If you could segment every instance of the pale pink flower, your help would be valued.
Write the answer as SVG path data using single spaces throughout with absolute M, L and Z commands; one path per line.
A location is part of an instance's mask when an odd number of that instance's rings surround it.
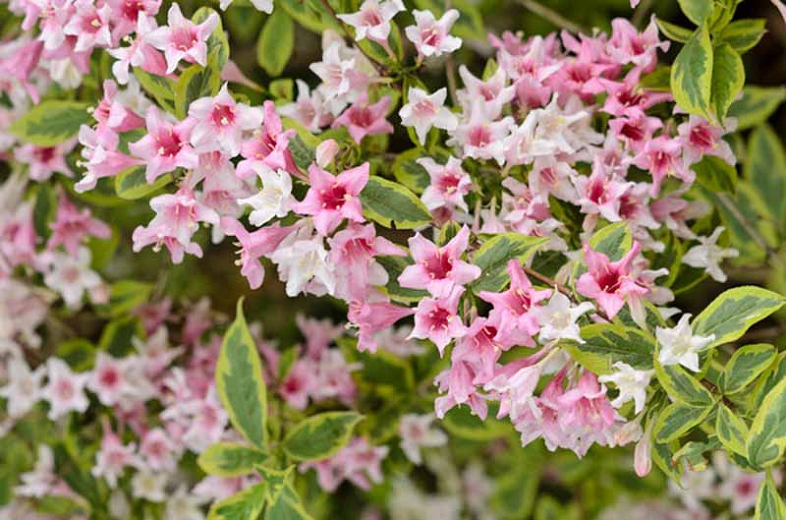
M 43 379 L 45 375 L 45 366 L 40 366 L 35 370 L 31 370 L 26 361 L 13 356 L 7 363 L 8 380 L 0 388 L 0 396 L 6 399 L 6 410 L 9 416 L 13 418 L 21 417 L 31 410 L 41 397 L 41 390 Z
M 350 302 L 348 316 L 348 320 L 358 327 L 358 350 L 363 351 L 376 352 L 378 345 L 378 338 L 377 333 L 388 329 L 401 319 L 413 313 L 412 309 L 396 305 L 386 301 L 374 302 L 355 300 Z
M 72 372 L 65 362 L 57 358 L 50 358 L 46 364 L 47 384 L 41 392 L 41 396 L 50 406 L 48 417 L 52 420 L 57 420 L 69 412 L 74 411 L 83 413 L 87 410 L 89 403 L 84 390 L 89 374 Z
M 81 154 L 85 161 L 80 161 L 78 165 L 85 168 L 84 176 L 74 186 L 75 190 L 80 193 L 93 189 L 100 178 L 111 177 L 132 166 L 143 164 L 142 160 L 134 158 L 117 150 L 119 143 L 119 136 L 113 132 L 105 132 L 102 136 L 86 125 L 81 125 L 79 132 L 79 143 L 83 146 Z
M 412 414 L 406 414 L 401 417 L 398 430 L 401 440 L 401 447 L 408 459 L 413 463 L 417 465 L 422 464 L 421 448 L 427 448 L 445 445 L 448 439 L 446 434 L 442 431 L 433 427 L 432 424 L 435 418 L 434 414 L 426 414 L 422 415 Z
M 427 289 L 433 296 L 440 297 L 448 293 L 455 287 L 466 284 L 478 278 L 482 272 L 480 268 L 461 260 L 461 255 L 467 250 L 470 232 L 468 226 L 463 226 L 456 236 L 443 246 L 439 247 L 419 234 L 409 239 L 410 252 L 415 263 L 406 267 L 397 280 L 402 287 L 417 289 Z
M 97 478 L 103 478 L 112 489 L 117 487 L 119 478 L 122 476 L 126 468 L 133 467 L 139 467 L 139 460 L 135 452 L 136 446 L 133 442 L 125 446 L 119 437 L 112 429 L 108 420 L 105 420 L 103 426 L 103 435 L 100 449 L 96 455 L 96 461 L 90 473 Z
M 428 57 L 441 55 L 445 53 L 452 53 L 462 46 L 462 39 L 449 35 L 451 28 L 460 15 L 456 9 L 448 9 L 438 21 L 431 11 L 412 10 L 416 25 L 405 27 L 405 33 L 407 37 L 415 46 L 420 56 Z
M 92 217 L 89 208 L 78 209 L 65 195 L 61 193 L 55 219 L 50 225 L 52 233 L 47 243 L 47 248 L 52 249 L 62 245 L 69 254 L 77 255 L 81 243 L 90 236 L 102 239 L 108 239 L 111 235 L 111 230 L 108 225 L 101 221 Z
M 309 179 L 311 186 L 304 200 L 294 205 L 294 211 L 301 214 L 313 216 L 316 230 L 322 235 L 327 235 L 335 229 L 345 218 L 355 222 L 365 222 L 359 197 L 369 178 L 369 164 L 365 163 L 360 166 L 345 171 L 336 176 L 313 164 L 309 168 Z
M 430 95 L 424 90 L 414 87 L 410 87 L 407 94 L 408 98 L 407 103 L 403 105 L 399 112 L 403 125 L 407 127 L 414 127 L 417 136 L 420 143 L 425 145 L 427 134 L 432 127 L 446 130 L 450 132 L 455 130 L 458 124 L 457 116 L 444 106 L 447 95 L 447 89 L 443 87 Z
M 460 65 L 459 74 L 464 84 L 464 88 L 458 92 L 460 101 L 466 110 L 470 110 L 477 99 L 484 102 L 486 113 L 494 120 L 502 113 L 503 107 L 509 103 L 515 96 L 517 88 L 513 84 L 506 86 L 507 76 L 503 68 L 499 67 L 491 77 L 484 81 L 471 74 L 465 65 Z
M 268 100 L 264 104 L 264 128 L 260 131 L 256 131 L 252 139 L 244 142 L 241 146 L 240 153 L 245 160 L 239 162 L 236 171 L 237 176 L 242 179 L 250 177 L 258 173 L 263 166 L 273 170 L 282 169 L 291 173 L 299 172 L 291 152 L 288 148 L 289 140 L 295 136 L 295 131 L 292 129 L 284 131 L 274 103 Z
M 456 146 L 461 148 L 464 157 L 485 160 L 493 159 L 500 165 L 505 164 L 505 140 L 515 125 L 512 117 L 508 116 L 498 121 L 492 121 L 486 113 L 482 100 L 477 100 L 469 112 L 469 117 L 459 123 L 447 142 L 448 146 Z
M 321 91 L 318 89 L 311 91 L 307 83 L 300 79 L 296 79 L 296 82 L 298 94 L 295 102 L 284 105 L 279 107 L 280 115 L 291 118 L 297 121 L 310 131 L 317 132 L 322 128 L 330 124 L 333 120 L 333 116 L 329 109 Z
M 172 123 L 166 120 L 158 108 L 152 107 L 146 115 L 147 134 L 138 141 L 129 144 L 129 151 L 146 162 L 145 176 L 148 183 L 152 183 L 161 175 L 173 171 L 179 167 L 191 170 L 199 165 L 199 157 L 189 143 L 192 131 L 196 121 L 190 118 L 178 123 Z
M 430 183 L 420 198 L 426 207 L 431 211 L 444 206 L 454 206 L 468 212 L 464 196 L 469 193 L 472 187 L 472 181 L 469 175 L 463 170 L 461 161 L 451 155 L 443 166 L 429 157 L 420 158 L 415 161 L 428 171 Z
M 306 358 L 297 360 L 283 379 L 279 387 L 279 393 L 286 403 L 293 408 L 299 410 L 304 410 L 308 404 L 309 397 L 317 381 L 314 379 L 316 368 L 312 360 Z
M 77 309 L 81 304 L 85 294 L 89 294 L 95 301 L 95 297 L 103 286 L 103 282 L 98 274 L 91 269 L 91 251 L 82 245 L 74 255 L 57 252 L 51 252 L 47 254 L 44 282 L 47 286 L 57 291 L 62 297 L 66 305 L 73 309 Z
M 66 161 L 66 156 L 74 147 L 76 141 L 72 139 L 60 144 L 53 146 L 39 146 L 28 144 L 16 148 L 14 152 L 15 158 L 20 162 L 28 165 L 28 174 L 31 179 L 40 182 L 50 179 L 53 174 L 57 172 L 72 178 L 74 175 Z
M 112 44 L 112 37 L 110 31 L 111 9 L 107 3 L 97 7 L 96 2 L 90 0 L 76 0 L 73 4 L 75 11 L 71 16 L 68 22 L 63 27 L 63 33 L 68 36 L 74 36 L 76 40 L 74 47 L 75 52 L 91 51 L 96 46 L 109 48 Z
M 355 29 L 355 37 L 356 41 L 360 41 L 366 38 L 386 46 L 391 27 L 390 22 L 397 13 L 405 10 L 405 6 L 401 0 L 383 0 L 381 3 L 376 0 L 365 0 L 360 7 L 358 12 L 350 14 L 339 14 L 337 17 Z
M 144 465 L 151 470 L 172 472 L 176 469 L 178 456 L 180 451 L 175 443 L 174 444 L 170 438 L 164 430 L 160 428 L 155 428 L 146 432 L 142 437 L 139 449 L 139 453 Z
M 148 35 L 158 28 L 154 17 L 139 11 L 135 29 L 136 36 L 131 41 L 129 47 L 119 47 L 107 50 L 109 54 L 117 60 L 112 65 L 112 73 L 119 83 L 124 85 L 128 83 L 130 78 L 129 69 L 133 67 L 138 67 L 151 74 L 162 76 L 167 74 L 167 62 L 161 52 L 151 45 L 148 40 Z
M 325 86 L 325 96 L 328 101 L 337 98 L 341 98 L 349 92 L 352 85 L 352 74 L 356 66 L 356 58 L 343 59 L 340 53 L 342 46 L 342 42 L 336 41 L 323 50 L 322 62 L 312 63 L 309 67 L 322 81 Z
M 331 128 L 346 127 L 352 138 L 359 144 L 365 136 L 370 135 L 389 134 L 393 133 L 393 126 L 385 119 L 391 103 L 391 96 L 384 96 L 374 104 L 369 104 L 367 94 L 363 93 L 352 105 L 333 121 Z
M 458 303 L 465 290 L 463 287 L 456 286 L 439 298 L 423 298 L 418 304 L 414 318 L 414 327 L 409 338 L 427 339 L 433 342 L 439 350 L 440 355 L 444 355 L 444 349 L 452 339 L 463 337 L 467 332 L 467 328 L 463 323 L 458 313 Z
M 197 99 L 190 104 L 188 114 L 197 121 L 193 128 L 190 138 L 196 152 L 201 153 L 219 150 L 231 156 L 235 156 L 239 153 L 243 131 L 254 130 L 262 123 L 263 113 L 261 109 L 249 106 L 243 103 L 238 103 L 230 96 L 226 82 L 215 97 Z
M 204 67 L 207 63 L 207 46 L 206 41 L 219 22 L 218 14 L 212 12 L 205 21 L 198 25 L 183 17 L 178 3 L 173 3 L 168 11 L 167 26 L 160 27 L 152 31 L 147 37 L 152 46 L 164 51 L 167 64 L 167 74 L 174 72 L 179 62 L 184 60 L 190 63 L 196 63 Z

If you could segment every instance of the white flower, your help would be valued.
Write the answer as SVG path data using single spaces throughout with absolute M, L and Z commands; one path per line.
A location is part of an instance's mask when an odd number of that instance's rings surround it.
M 324 88 L 325 98 L 329 100 L 347 94 L 350 89 L 350 73 L 355 67 L 356 62 L 355 58 L 343 60 L 340 53 L 343 44 L 337 40 L 324 50 L 321 62 L 312 63 L 309 67 L 323 82 Z
M 723 249 L 717 245 L 717 241 L 724 228 L 719 226 L 709 237 L 697 237 L 700 244 L 689 249 L 682 259 L 682 262 L 692 267 L 699 268 L 704 268 L 713 279 L 719 282 L 725 282 L 727 278 L 725 273 L 721 269 L 719 264 L 726 258 L 733 258 L 738 256 L 739 252 L 734 248 Z
M 167 475 L 164 473 L 156 473 L 148 471 L 140 471 L 133 476 L 131 483 L 132 487 L 132 493 L 134 497 L 144 499 L 151 502 L 160 503 L 164 502 L 167 497 L 165 489 L 167 482 Z
M 449 109 L 443 106 L 447 96 L 447 90 L 443 87 L 430 95 L 422 89 L 410 87 L 408 91 L 408 103 L 401 108 L 399 112 L 403 126 L 414 127 L 420 143 L 425 144 L 427 133 L 433 127 L 451 131 L 455 130 L 458 124 L 458 119 Z
M 434 414 L 426 414 L 422 415 L 414 414 L 406 414 L 402 416 L 399 426 L 399 434 L 401 437 L 401 447 L 408 459 L 413 463 L 418 465 L 422 463 L 422 457 L 420 451 L 420 447 L 434 447 L 444 445 L 447 441 L 447 436 L 441 430 L 431 427 L 434 418 Z
M 705 336 L 693 336 L 692 330 L 689 324 L 691 314 L 683 314 L 676 327 L 669 329 L 656 327 L 656 337 L 660 347 L 658 358 L 659 362 L 665 366 L 679 364 L 695 372 L 699 372 L 699 359 L 698 352 L 715 339 L 715 335 Z
M 254 209 L 249 216 L 249 220 L 252 225 L 261 226 L 275 217 L 281 218 L 287 215 L 295 201 L 292 195 L 292 183 L 290 175 L 284 170 L 275 171 L 263 166 L 256 171 L 263 184 L 262 189 L 256 194 L 248 198 L 238 199 L 239 204 L 251 205 Z
M 168 520 L 205 520 L 201 510 L 201 506 L 205 501 L 205 499 L 193 493 L 189 493 L 186 487 L 182 486 L 167 500 L 165 516 Z
M 40 498 L 51 495 L 59 480 L 55 473 L 53 452 L 49 446 L 41 443 L 38 447 L 38 457 L 33 470 L 25 473 L 21 475 L 21 484 L 13 489 L 18 496 Z
M 280 279 L 286 282 L 286 294 L 292 298 L 302 292 L 306 291 L 319 296 L 327 293 L 332 294 L 335 290 L 335 276 L 321 237 L 317 236 L 305 239 L 301 238 L 302 233 L 296 233 L 285 239 L 276 251 L 268 256 L 277 265 Z
M 88 248 L 81 247 L 76 257 L 64 253 L 52 252 L 48 271 L 44 277 L 44 281 L 47 286 L 60 293 L 67 307 L 75 308 L 79 307 L 85 292 L 100 289 L 102 281 L 99 275 L 90 269 L 91 254 Z
M 412 10 L 416 24 L 405 28 L 405 33 L 408 39 L 413 42 L 420 56 L 428 57 L 433 56 L 439 56 L 445 53 L 451 53 L 461 47 L 462 43 L 461 39 L 448 34 L 455 22 L 459 17 L 459 12 L 455 9 L 448 9 L 438 21 L 431 11 Z
M 72 372 L 65 362 L 57 358 L 50 358 L 47 362 L 46 367 L 48 383 L 40 396 L 50 404 L 49 419 L 56 420 L 70 411 L 85 412 L 89 404 L 84 388 L 90 374 L 76 374 Z
M 580 327 L 575 321 L 585 313 L 595 308 L 590 302 L 583 302 L 577 306 L 572 306 L 568 297 L 555 289 L 553 294 L 547 304 L 538 310 L 538 319 L 541 325 L 539 339 L 545 341 L 556 339 L 571 339 L 580 343 L 584 342 L 579 335 Z
M 38 367 L 35 371 L 31 371 L 28 365 L 23 359 L 17 358 L 12 358 L 8 364 L 7 370 L 10 378 L 6 384 L 0 387 L 0 397 L 7 398 L 7 412 L 11 417 L 16 418 L 20 417 L 32 409 L 41 396 L 41 386 L 44 375 L 43 367 Z
M 397 13 L 406 10 L 401 0 L 389 0 L 381 2 L 377 2 L 377 0 L 365 0 L 361 6 L 358 12 L 350 14 L 339 14 L 337 17 L 355 29 L 355 40 L 358 41 L 368 38 L 377 42 L 386 42 L 390 32 L 391 28 L 390 22 Z
M 643 410 L 646 399 L 646 390 L 654 373 L 654 370 L 637 370 L 623 362 L 615 362 L 613 366 L 617 370 L 612 374 L 599 376 L 598 381 L 602 383 L 612 383 L 618 388 L 619 394 L 611 403 L 615 408 L 618 408 L 628 401 L 633 400 L 635 404 L 635 413 L 638 414 Z

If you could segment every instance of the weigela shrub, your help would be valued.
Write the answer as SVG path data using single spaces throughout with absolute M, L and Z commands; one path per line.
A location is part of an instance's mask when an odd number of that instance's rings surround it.
M 478 7 L 468 2 L 283 0 L 203 7 L 152 0 L 14 0 L 2 5 L 0 144 L 5 162 L 0 198 L 0 395 L 3 399 L 0 518 L 283 520 L 293 518 L 538 518 L 745 518 L 786 519 L 779 490 L 786 439 L 786 360 L 773 341 L 782 336 L 785 158 L 777 136 L 764 123 L 784 98 L 783 88 L 746 87 L 742 57 L 764 34 L 764 20 L 734 19 L 737 2 L 697 0 L 679 2 L 690 28 L 647 17 L 648 5 L 639 6 L 631 21 L 616 17 L 607 31 L 486 34 Z M 300 338 L 293 346 L 246 321 L 241 297 L 232 320 L 212 305 L 198 273 L 231 263 L 218 253 L 230 246 L 238 256 L 230 268 L 276 303 L 244 304 L 249 316 L 292 316 L 273 292 L 319 297 L 346 318 L 342 324 L 297 315 Z M 321 57 L 296 79 L 280 78 L 306 30 L 321 35 Z M 257 84 L 231 59 L 253 38 L 266 81 Z M 650 498 L 635 499 L 636 478 L 650 475 L 654 465 L 671 480 L 668 494 L 659 474 L 640 481 Z M 213 271 L 219 301 L 227 298 L 232 272 Z M 744 272 L 727 279 L 727 266 L 766 272 L 749 286 Z M 522 2 L 559 25 L 564 19 L 539 3 Z M 712 298 L 696 290 L 711 279 Z

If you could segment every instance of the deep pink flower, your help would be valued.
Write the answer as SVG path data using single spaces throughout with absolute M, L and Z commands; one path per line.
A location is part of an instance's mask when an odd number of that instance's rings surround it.
M 237 103 L 230 94 L 226 82 L 217 95 L 211 98 L 201 98 L 192 102 L 188 110 L 189 117 L 196 119 L 196 123 L 191 134 L 191 141 L 196 151 L 201 153 L 219 150 L 233 157 L 239 153 L 243 131 L 252 130 L 261 124 L 263 117 L 263 112 L 259 108 L 251 107 L 243 103 Z
M 623 18 L 617 18 L 612 21 L 612 35 L 607 49 L 611 57 L 621 64 L 631 63 L 647 72 L 651 72 L 657 64 L 657 51 L 668 52 L 670 45 L 670 41 L 660 41 L 654 14 L 650 23 L 644 31 L 640 33 L 629 21 Z
M 147 37 L 152 46 L 164 51 L 167 64 L 167 74 L 174 72 L 181 59 L 191 63 L 196 63 L 204 67 L 207 63 L 207 48 L 206 41 L 219 22 L 218 14 L 212 12 L 205 21 L 198 25 L 187 19 L 183 16 L 178 3 L 173 3 L 168 12 L 168 26 L 159 27 L 150 33 Z
M 420 198 L 430 211 L 447 205 L 457 207 L 463 210 L 468 211 L 464 196 L 469 193 L 472 187 L 471 177 L 462 169 L 461 161 L 450 155 L 445 165 L 439 164 L 429 157 L 421 158 L 415 161 L 428 171 L 430 183 Z
M 119 138 L 116 133 L 109 131 L 100 135 L 94 130 L 86 125 L 81 125 L 79 132 L 79 143 L 83 146 L 81 154 L 85 160 L 76 164 L 86 169 L 84 176 L 74 186 L 75 190 L 80 193 L 94 188 L 100 178 L 111 177 L 132 166 L 143 164 L 142 160 L 134 158 L 117 150 L 119 143 Z
M 50 179 L 53 174 L 57 172 L 70 177 L 74 175 L 65 160 L 66 156 L 74 147 L 76 140 L 72 139 L 54 146 L 39 146 L 28 144 L 16 148 L 14 153 L 17 160 L 28 165 L 28 174 L 31 179 L 40 182 Z
M 642 150 L 634 159 L 634 164 L 650 173 L 653 179 L 651 192 L 653 196 L 658 195 L 663 180 L 669 176 L 675 176 L 690 185 L 695 179 L 695 172 L 688 168 L 683 158 L 683 142 L 679 139 L 672 139 L 663 135 L 648 141 Z
M 148 183 L 152 183 L 161 175 L 173 171 L 179 167 L 190 169 L 196 168 L 199 163 L 199 157 L 189 143 L 189 141 L 195 120 L 187 119 L 179 123 L 174 124 L 164 119 L 158 108 L 151 106 L 146 116 L 147 134 L 138 141 L 129 144 L 129 151 L 146 162 L 146 179 Z
M 642 71 L 638 68 L 633 68 L 621 82 L 604 79 L 600 79 L 609 95 L 606 100 L 602 110 L 617 117 L 627 116 L 633 118 L 644 116 L 644 111 L 658 103 L 671 100 L 673 96 L 669 93 L 647 91 L 638 86 L 640 76 Z
M 380 100 L 373 104 L 369 104 L 367 94 L 363 93 L 354 103 L 337 118 L 333 122 L 331 127 L 334 128 L 346 127 L 353 139 L 359 144 L 365 136 L 369 135 L 388 134 L 393 133 L 393 126 L 385 119 L 391 103 L 391 96 L 384 96 Z
M 246 277 L 252 290 L 259 288 L 263 282 L 265 272 L 259 258 L 275 250 L 284 238 L 293 231 L 294 226 L 282 227 L 277 223 L 273 225 L 264 227 L 253 232 L 249 233 L 241 223 L 229 217 L 223 217 L 221 221 L 221 227 L 228 235 L 236 237 L 240 246 L 240 258 L 238 263 L 241 267 L 241 274 Z
M 699 116 L 691 115 L 688 121 L 678 126 L 679 137 L 684 147 L 684 158 L 687 166 L 699 162 L 704 155 L 711 155 L 719 157 L 731 165 L 737 163 L 734 154 L 729 144 L 723 139 L 723 135 L 734 130 L 736 126 L 736 120 L 726 120 L 726 128 L 711 124 Z
M 567 428 L 602 430 L 614 425 L 615 415 L 614 409 L 606 395 L 606 388 L 599 383 L 595 374 L 585 370 L 576 386 L 559 396 L 557 400 L 560 407 L 560 422 Z
M 153 18 L 158 12 L 161 5 L 161 0 L 106 0 L 111 9 L 112 21 L 113 22 L 112 35 L 115 41 L 119 41 L 123 37 L 135 32 L 140 13 Z
M 103 84 L 103 97 L 96 108 L 93 110 L 92 115 L 98 123 L 97 132 L 105 139 L 107 131 L 119 133 L 128 131 L 145 126 L 145 120 L 135 113 L 127 108 L 116 99 L 117 91 L 117 84 L 112 80 L 105 80 Z
M 347 170 L 336 176 L 314 164 L 309 167 L 309 179 L 311 186 L 304 200 L 295 204 L 294 209 L 297 213 L 313 216 L 316 230 L 322 235 L 327 235 L 335 229 L 344 218 L 357 222 L 364 222 L 359 194 L 366 185 L 369 175 L 369 162 L 360 166 Z
M 398 306 L 386 301 L 372 302 L 365 300 L 356 300 L 349 303 L 348 320 L 358 327 L 358 350 L 376 353 L 377 345 L 374 334 L 388 328 L 401 319 L 413 313 L 412 309 L 406 307 Z
M 613 319 L 625 304 L 625 300 L 637 299 L 649 293 L 649 289 L 632 276 L 632 263 L 642 248 L 638 242 L 634 242 L 633 246 L 623 258 L 612 263 L 606 254 L 594 250 L 588 245 L 584 244 L 584 251 L 587 264 L 588 272 L 582 274 L 576 284 L 576 289 L 581 295 L 596 300 L 608 319 Z
M 410 251 L 415 263 L 407 267 L 397 279 L 402 287 L 417 289 L 427 289 L 432 295 L 439 297 L 448 293 L 454 287 L 466 284 L 478 278 L 482 272 L 480 268 L 461 260 L 461 256 L 467 248 L 469 240 L 469 230 L 468 226 L 463 226 L 456 236 L 443 246 L 439 247 L 419 234 L 409 239 Z
M 463 337 L 467 332 L 467 328 L 463 323 L 458 313 L 458 303 L 465 290 L 463 287 L 454 286 L 450 291 L 439 298 L 423 298 L 419 303 L 415 312 L 414 321 L 415 325 L 408 338 L 429 339 L 439 348 L 440 355 L 444 355 L 444 349 L 452 339 Z
M 262 130 L 255 134 L 254 138 L 241 144 L 240 154 L 246 159 L 239 162 L 236 171 L 237 177 L 244 178 L 255 176 L 260 166 L 265 166 L 273 170 L 283 169 L 290 173 L 299 172 L 291 152 L 288 148 L 289 141 L 296 134 L 294 129 L 283 131 L 282 125 L 273 102 L 268 100 L 264 104 L 264 126 Z

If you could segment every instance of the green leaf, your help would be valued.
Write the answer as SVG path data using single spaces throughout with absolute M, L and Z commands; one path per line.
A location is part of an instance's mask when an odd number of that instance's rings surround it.
M 779 138 L 772 128 L 767 125 L 762 125 L 753 130 L 748 143 L 747 158 L 745 165 L 745 175 L 753 187 L 756 206 L 763 216 L 770 216 L 776 223 L 782 223 L 786 218 L 786 204 L 782 204 L 786 197 L 786 156 Z
M 221 72 L 229 59 L 230 49 L 228 40 L 223 28 L 222 19 L 219 13 L 209 7 L 201 7 L 192 15 L 192 20 L 195 24 L 199 24 L 206 20 L 211 14 L 215 14 L 218 18 L 218 23 L 210 35 L 207 41 L 208 55 L 215 55 L 218 68 Z
M 513 232 L 497 234 L 482 244 L 473 256 L 472 261 L 475 265 L 481 268 L 481 276 L 473 282 L 472 287 L 475 292 L 486 291 L 497 292 L 503 290 L 509 281 L 506 271 L 509 261 L 515 259 L 521 262 L 525 262 L 543 245 L 549 240 L 544 237 L 533 237 Z
M 309 2 L 305 2 L 298 0 L 280 0 L 278 4 L 293 18 L 302 26 L 313 32 L 321 33 L 326 29 L 328 25 L 322 18 L 320 13 L 311 8 Z
M 766 478 L 760 488 L 755 511 L 754 520 L 782 520 L 786 519 L 786 507 L 779 493 L 771 472 L 768 471 Z
M 744 86 L 745 78 L 744 66 L 740 55 L 729 44 L 725 43 L 714 47 L 712 78 L 711 102 L 717 121 L 722 123 L 732 103 Z
M 249 487 L 238 493 L 226 499 L 216 503 L 212 506 L 208 515 L 207 520 L 257 520 L 265 505 L 266 486 L 264 482 Z
M 229 32 L 236 41 L 245 44 L 251 43 L 258 34 L 263 22 L 265 15 L 254 7 L 251 3 L 243 4 L 235 2 L 225 11 L 224 16 L 227 23 L 227 27 Z
M 147 183 L 145 175 L 145 165 L 130 167 L 120 172 L 114 179 L 115 189 L 118 197 L 127 200 L 136 200 L 147 196 L 159 190 L 168 184 L 173 180 L 172 174 L 168 173 L 156 178 L 152 184 Z
M 752 423 L 747 443 L 748 457 L 751 463 L 760 467 L 766 467 L 778 463 L 786 449 L 786 378 L 777 384 L 766 396 Z
M 736 168 L 717 156 L 705 155 L 700 162 L 692 165 L 692 169 L 696 172 L 696 179 L 698 183 L 715 193 L 720 192 L 735 193 L 737 184 L 737 172 Z
M 745 346 L 737 350 L 727 364 L 720 379 L 720 385 L 725 394 L 733 394 L 741 391 L 756 380 L 773 362 L 777 355 L 777 351 L 772 345 L 764 344 L 755 344 Z
M 197 64 L 191 66 L 183 72 L 174 87 L 174 101 L 176 113 L 179 118 L 185 118 L 191 103 L 196 100 L 205 97 L 215 96 L 221 87 L 220 71 L 214 57 L 212 54 L 205 68 Z
M 694 335 L 705 336 L 714 335 L 715 339 L 705 348 L 710 348 L 731 342 L 743 336 L 751 326 L 778 310 L 784 305 L 784 298 L 778 294 L 759 287 L 751 286 L 743 286 L 727 290 L 720 295 L 696 317 L 693 323 L 693 329 Z
M 660 443 L 652 439 L 652 443 L 651 456 L 653 461 L 661 470 L 666 475 L 675 482 L 680 482 L 683 469 L 682 463 L 677 459 L 673 460 L 676 443 Z
M 33 221 L 36 233 L 40 237 L 49 237 L 51 233 L 50 223 L 52 222 L 55 216 L 58 203 L 55 191 L 47 184 L 38 184 L 35 189 L 35 197 L 33 209 Z
M 532 461 L 527 460 L 525 464 L 514 466 L 514 470 L 502 474 L 495 482 L 491 499 L 491 505 L 500 513 L 500 517 L 511 519 L 521 519 L 528 518 L 534 507 L 541 475 L 541 468 L 537 465 L 533 466 Z
M 72 491 L 84 498 L 92 507 L 94 513 L 106 510 L 105 500 L 102 497 L 98 487 L 98 483 L 90 472 L 82 469 L 76 459 L 66 446 L 65 442 L 59 442 L 53 446 L 54 464 L 54 469 L 58 477 L 62 478 Z
M 716 434 L 721 442 L 727 449 L 740 455 L 746 458 L 747 454 L 745 443 L 748 433 L 748 428 L 744 421 L 732 412 L 728 407 L 721 403 L 718 408 L 716 422 Z
M 408 189 L 402 185 L 376 176 L 371 176 L 360 195 L 360 199 L 363 206 L 363 211 L 366 217 L 386 227 L 394 229 L 413 229 L 429 223 L 431 219 L 430 213 L 420 200 Z
M 348 361 L 361 363 L 362 368 L 352 373 L 359 375 L 367 384 L 376 389 L 388 387 L 399 393 L 411 391 L 415 384 L 412 369 L 407 361 L 389 352 L 381 350 L 375 353 L 361 352 L 356 348 L 355 340 L 346 342 L 352 347 L 344 349 Z
M 742 19 L 731 22 L 723 29 L 720 35 L 720 39 L 731 46 L 738 54 L 743 54 L 758 44 L 762 37 L 767 32 L 765 28 L 766 19 Z
M 729 117 L 737 117 L 738 125 L 737 130 L 744 130 L 756 126 L 765 122 L 775 111 L 778 107 L 786 98 L 786 87 L 782 86 L 774 87 L 746 86 L 743 90 L 742 98 L 734 102 L 729 110 Z
M 712 409 L 709 407 L 695 407 L 680 403 L 672 403 L 663 410 L 658 417 L 653 430 L 654 439 L 660 443 L 666 443 L 677 440 L 702 422 L 709 414 Z
M 13 134 L 23 141 L 37 146 L 50 147 L 64 142 L 70 138 L 76 136 L 81 125 L 90 123 L 91 116 L 88 110 L 88 103 L 73 101 L 47 100 L 40 103 L 14 121 L 9 130 Z
M 80 372 L 84 372 L 92 369 L 97 351 L 97 347 L 88 340 L 83 338 L 74 338 L 59 344 L 56 351 L 56 356 L 66 362 L 73 371 Z
M 593 250 L 606 254 L 611 261 L 619 261 L 631 249 L 633 242 L 632 234 L 629 226 L 624 222 L 617 223 L 608 225 L 595 232 L 588 243 Z
M 110 288 L 109 305 L 109 316 L 116 317 L 129 313 L 143 303 L 147 301 L 153 289 L 153 284 L 132 280 L 122 280 L 112 284 Z
M 674 365 L 664 366 L 657 362 L 655 364 L 655 372 L 658 380 L 669 395 L 669 396 L 678 401 L 692 406 L 703 407 L 713 404 L 714 399 L 711 393 L 696 379 L 692 376 L 679 365 Z
M 676 58 L 671 70 L 671 87 L 675 100 L 680 107 L 689 113 L 703 116 L 710 120 L 710 103 L 712 87 L 713 51 L 708 29 L 706 25 L 701 25 L 686 43 Z
M 654 338 L 640 329 L 613 324 L 602 323 L 588 325 L 581 328 L 581 337 L 585 342 L 580 344 L 572 343 L 566 345 L 567 350 L 576 361 L 587 369 L 597 374 L 605 374 L 612 373 L 614 362 L 623 362 L 639 370 L 649 370 L 653 368 L 653 357 L 656 347 Z
M 289 456 L 297 460 L 321 460 L 332 456 L 349 442 L 354 426 L 362 419 L 362 415 L 355 412 L 325 412 L 308 418 L 297 424 L 286 436 L 283 443 L 284 450 Z
M 261 465 L 258 470 L 263 479 L 266 484 L 266 499 L 268 504 L 273 504 L 278 501 L 287 484 L 289 477 L 294 469 L 294 464 L 285 470 L 280 470 Z
M 257 465 L 261 463 L 266 459 L 266 455 L 256 449 L 233 443 L 221 442 L 210 446 L 207 450 L 200 454 L 197 461 L 199 466 L 205 473 L 222 477 L 234 477 L 246 475 L 252 473 Z
M 306 512 L 297 493 L 291 486 L 287 485 L 283 489 L 277 501 L 269 506 L 265 513 L 265 520 L 313 520 L 312 516 Z
M 671 40 L 681 43 L 685 43 L 689 40 L 693 33 L 690 29 L 679 26 L 656 17 L 656 23 L 662 33 Z
M 174 82 L 170 79 L 166 77 L 151 74 L 135 66 L 133 73 L 139 82 L 141 87 L 154 98 L 160 107 L 169 112 L 174 114 L 174 101 L 175 97 L 174 90 Z
M 702 25 L 707 18 L 713 13 L 713 5 L 712 0 L 678 0 L 681 9 L 688 19 L 698 26 Z
M 442 421 L 442 425 L 451 433 L 456 436 L 465 439 L 476 441 L 488 441 L 502 437 L 510 433 L 511 430 L 508 424 L 493 417 L 496 415 L 496 403 L 489 407 L 491 411 L 485 421 L 472 414 L 471 409 L 467 406 L 458 406 L 454 407 L 446 413 Z
M 133 348 L 133 337 L 143 337 L 144 330 L 138 317 L 134 316 L 126 316 L 114 319 L 105 326 L 102 332 L 97 346 L 99 350 L 105 351 L 115 357 L 122 357 L 129 353 Z
M 290 78 L 280 78 L 270 82 L 269 86 L 269 90 L 272 95 L 279 100 L 290 101 L 294 100 L 294 81 Z
M 281 74 L 289 61 L 294 48 L 294 24 L 291 18 L 284 9 L 276 9 L 268 18 L 259 36 L 256 50 L 258 63 L 266 72 L 270 76 L 275 77 Z
M 216 368 L 216 383 L 219 396 L 233 426 L 253 444 L 262 450 L 266 450 L 266 421 L 267 413 L 266 386 L 262 374 L 262 366 L 257 347 L 249 332 L 243 313 L 241 297 L 237 304 L 237 312 L 235 320 L 225 333 Z

